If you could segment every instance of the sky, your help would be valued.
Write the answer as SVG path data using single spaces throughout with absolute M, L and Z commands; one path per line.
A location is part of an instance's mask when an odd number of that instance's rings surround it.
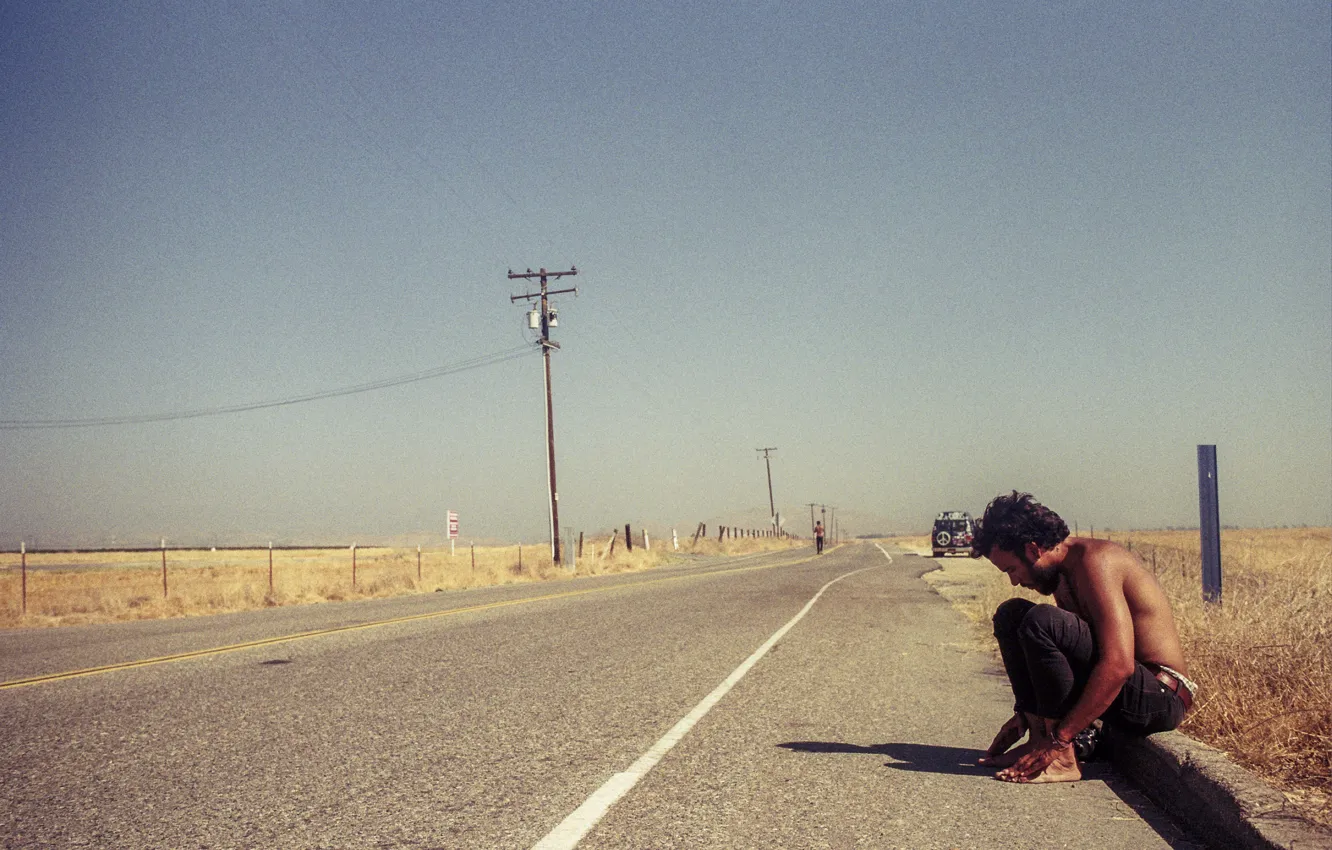
M 791 2 L 89 3 L 0 1 L 0 547 L 440 542 L 449 509 L 459 513 L 461 540 L 547 541 L 549 534 L 543 367 L 512 270 L 566 270 L 551 365 L 560 526 L 591 534 L 629 523 L 654 533 L 768 523 L 767 446 L 775 505 L 789 530 L 808 534 L 810 505 L 833 507 L 844 534 L 925 532 L 940 510 L 981 511 L 1001 491 L 1029 490 L 1082 531 L 1198 525 L 1198 444 L 1217 445 L 1221 523 L 1241 526 L 1332 525 L 1332 5 L 1313 2 L 1076 3 Z

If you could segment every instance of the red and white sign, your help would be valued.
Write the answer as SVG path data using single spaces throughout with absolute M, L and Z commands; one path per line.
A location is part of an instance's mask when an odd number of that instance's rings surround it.
M 450 539 L 456 539 L 459 535 L 459 525 L 457 512 L 453 511 L 447 511 L 448 527 L 448 535 Z

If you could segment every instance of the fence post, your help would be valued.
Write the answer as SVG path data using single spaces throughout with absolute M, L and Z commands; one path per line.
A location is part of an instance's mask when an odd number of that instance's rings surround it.
M 418 559 L 418 582 L 420 582 L 422 578 L 421 561 L 421 546 L 419 543 L 417 549 Z
M 352 583 L 354 589 L 357 584 L 357 561 L 356 556 L 357 544 L 353 543 L 351 547 L 352 559 Z
M 650 551 L 650 538 L 645 528 L 642 532 L 643 542 L 643 546 L 645 551 Z
M 672 528 L 673 551 L 679 551 L 678 537 L 676 529 Z
M 632 552 L 633 546 L 630 524 L 626 522 L 625 526 L 625 530 L 626 552 Z
M 27 586 L 26 573 L 26 542 L 21 542 L 22 584 L 21 590 L 22 608 L 22 612 L 26 614 L 27 605 L 26 602 L 26 590 Z
M 475 546 L 474 541 L 470 543 L 471 555 L 471 569 L 474 576 L 476 568 L 475 555 Z
M 580 531 L 578 539 L 577 556 L 580 560 L 583 556 L 584 536 L 584 532 Z
M 1205 602 L 1220 603 L 1222 599 L 1222 579 L 1220 549 L 1220 532 L 1216 445 L 1197 445 L 1199 486 L 1200 536 L 1202 567 L 1202 594 Z
M 163 598 L 166 599 L 168 594 L 167 574 L 166 555 L 166 550 L 165 539 L 163 538 L 161 542 L 162 569 L 163 589 Z
M 520 541 L 518 544 L 518 564 L 519 572 L 521 575 L 522 567 L 522 545 Z
M 603 557 L 603 560 L 613 555 L 617 536 L 618 534 L 618 530 L 613 530 L 612 535 L 607 548 L 606 553 Z
M 268 575 L 269 593 L 272 594 L 274 589 L 273 582 L 273 544 L 271 540 L 268 549 Z

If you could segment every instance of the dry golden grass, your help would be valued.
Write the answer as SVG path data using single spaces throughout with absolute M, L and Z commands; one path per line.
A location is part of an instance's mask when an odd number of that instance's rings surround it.
M 1202 602 L 1200 544 L 1198 530 L 1117 532 L 1106 535 L 1131 548 L 1155 575 L 1172 602 L 1191 675 L 1200 685 L 1199 698 L 1180 731 L 1227 752 L 1237 761 L 1279 787 L 1308 818 L 1332 825 L 1332 528 L 1224 530 L 1222 531 L 1222 601 L 1219 605 Z M 1000 571 L 989 569 L 977 574 L 979 584 L 960 605 L 988 636 L 989 616 L 1001 601 L 1016 594 L 1037 599 L 1034 594 L 1012 587 Z M 918 550 L 928 551 L 928 537 L 912 538 Z
M 1191 673 L 1201 686 L 1200 697 L 1181 730 L 1224 751 L 1295 795 L 1318 820 L 1332 824 L 1332 569 L 1332 528 L 1302 529 L 1226 530 L 1221 534 L 1222 600 L 1219 605 L 1202 602 L 1200 544 L 1198 532 L 1135 532 L 1112 535 L 1118 542 L 1129 544 L 1156 576 L 1172 600 Z
M 423 550 L 365 547 L 356 549 L 354 566 L 351 549 L 273 550 L 271 580 L 269 549 L 206 551 L 199 550 L 167 551 L 167 588 L 164 596 L 161 552 L 27 553 L 27 607 L 24 613 L 20 554 L 0 553 L 0 628 L 52 626 L 199 615 L 285 605 L 370 598 L 563 578 L 573 575 L 566 564 L 556 568 L 547 545 L 475 547 L 458 546 L 452 556 L 447 548 Z M 670 541 L 653 540 L 649 551 L 638 544 L 629 552 L 621 536 L 609 553 L 610 533 L 584 539 L 584 556 L 577 558 L 577 576 L 652 569 L 675 557 Z M 681 538 L 679 554 L 733 555 L 798 546 L 797 541 L 761 538 L 690 541 Z

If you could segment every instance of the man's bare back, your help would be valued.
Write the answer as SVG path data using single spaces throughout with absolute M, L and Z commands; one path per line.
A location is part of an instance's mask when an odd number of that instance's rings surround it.
M 1155 667 L 1167 666 L 1187 676 L 1186 663 L 1169 603 L 1158 582 L 1133 553 L 1111 541 L 1079 537 L 1066 539 L 1068 554 L 1061 565 L 1061 585 L 1054 595 L 1059 606 L 1087 620 L 1096 629 L 1097 624 L 1091 614 L 1091 606 L 1081 605 L 1079 598 L 1095 591 L 1099 582 L 1107 592 L 1121 594 L 1129 609 L 1133 625 L 1133 654 L 1136 661 Z

